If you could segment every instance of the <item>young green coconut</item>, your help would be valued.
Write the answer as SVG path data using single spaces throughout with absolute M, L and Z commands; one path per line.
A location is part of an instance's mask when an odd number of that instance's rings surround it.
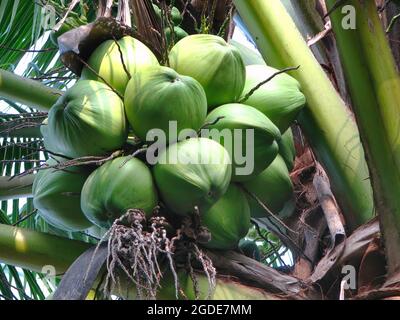
M 200 84 L 193 78 L 186 76 L 181 76 L 172 69 L 159 66 L 146 69 L 133 75 L 128 84 L 125 96 L 125 109 L 128 120 L 137 136 L 143 141 L 147 140 L 149 134 L 151 135 L 153 129 L 162 130 L 169 138 L 169 127 L 171 121 L 176 121 L 178 133 L 182 130 L 187 129 L 193 129 L 196 131 L 203 125 L 207 112 L 207 103 L 205 93 Z
M 148 47 L 138 40 L 129 36 L 126 36 L 117 41 L 113 40 L 108 40 L 104 42 L 98 47 L 94 51 L 87 62 L 90 67 L 84 67 L 81 75 L 81 79 L 103 81 L 103 79 L 117 91 L 123 97 L 126 87 L 130 77 L 136 73 L 150 66 L 155 66 L 159 65 L 157 58 Z
M 157 205 L 158 200 L 157 193 L 150 170 L 142 161 L 136 158 L 120 157 L 106 163 L 97 169 L 89 176 L 82 189 L 81 204 L 81 208 L 88 220 L 97 226 L 107 228 L 111 227 L 115 219 L 119 218 L 123 215 L 130 209 L 135 209 L 142 210 L 147 218 L 151 217 L 153 210 Z
M 245 80 L 245 67 L 239 52 L 236 48 L 230 45 L 222 38 L 214 35 L 204 34 L 197 34 L 188 36 L 179 41 L 172 49 L 169 55 L 170 66 L 180 74 L 190 76 L 198 80 L 205 90 L 209 107 L 215 107 L 220 105 L 237 101 L 243 91 Z
M 300 85 L 297 80 L 287 74 L 280 74 L 276 76 L 271 80 L 259 88 L 249 97 L 245 99 L 247 94 L 258 85 L 280 70 L 264 65 L 251 65 L 246 67 L 246 82 L 240 100 L 241 102 L 254 107 L 266 115 L 279 129 L 282 133 L 286 131 L 296 118 L 301 109 L 305 106 L 306 101 L 305 97 L 300 90 Z
M 97 226 L 107 229 L 99 244 L 106 239 L 108 243 L 108 254 L 106 263 L 107 271 L 104 284 L 104 292 L 107 297 L 121 281 L 128 281 L 131 288 L 136 286 L 138 299 L 155 299 L 160 285 L 160 269 L 162 265 L 167 266 L 174 273 L 174 265 L 172 259 L 172 248 L 170 239 L 167 237 L 168 229 L 165 219 L 158 214 L 158 196 L 151 172 L 144 162 L 131 156 L 117 158 L 107 162 L 92 173 L 83 186 L 81 200 L 81 208 L 87 218 Z
M 225 149 L 219 144 L 210 139 L 202 138 L 192 138 L 172 145 L 160 152 L 158 162 L 153 169 L 155 180 L 162 199 L 169 208 L 177 214 L 182 215 L 190 215 L 194 213 L 196 206 L 201 213 L 207 210 L 221 198 L 228 188 L 231 178 L 232 172 L 229 155 Z
M 65 231 L 82 231 L 92 226 L 92 224 L 85 216 L 80 207 L 80 198 L 82 188 L 90 172 L 82 167 L 70 167 L 64 170 L 57 170 L 52 168 L 41 170 L 35 175 L 32 192 L 34 207 L 38 210 L 38 214 L 46 221 L 50 224 Z M 48 160 L 47 163 L 50 166 L 57 164 L 56 160 Z
M 282 157 L 284 160 L 289 171 L 290 172 L 293 170 L 296 153 L 294 141 L 293 134 L 292 130 L 290 128 L 283 134 L 282 135 L 282 139 L 278 142 L 279 148 L 279 153 Z
M 205 129 L 209 130 L 209 137 L 222 144 L 228 151 L 231 157 L 233 164 L 233 181 L 248 181 L 263 171 L 275 158 L 278 153 L 278 146 L 277 142 L 282 138 L 279 129 L 263 114 L 255 108 L 242 104 L 226 104 L 215 109 L 207 115 L 206 123 L 209 124 Z M 206 131 L 202 131 L 204 137 Z
M 173 29 L 173 33 L 170 27 L 168 27 L 164 29 L 167 45 L 170 45 L 172 40 L 172 33 L 174 36 L 174 43 L 176 43 L 178 42 L 189 35 L 186 31 L 178 26 L 174 26 Z
M 231 39 L 230 41 L 229 39 L 229 44 L 230 44 L 238 49 L 241 56 L 245 65 L 245 66 L 254 65 L 261 65 L 265 64 L 264 60 L 260 53 L 255 50 L 250 48 L 243 44 L 235 40 Z
M 218 249 L 223 250 L 236 249 L 240 240 L 245 237 L 250 227 L 250 208 L 245 194 L 240 189 L 237 185 L 231 184 L 225 194 L 207 211 L 201 214 L 201 222 L 208 230 L 211 234 L 211 240 L 203 245 L 208 248 Z
M 96 81 L 86 80 L 82 80 L 77 82 L 72 88 L 68 89 L 64 95 L 53 105 L 49 112 L 47 124 L 44 124 L 41 129 L 44 137 L 44 142 L 47 150 L 70 157 L 74 158 L 86 156 L 100 156 L 116 150 L 122 147 L 126 140 L 128 132 L 123 103 L 116 93 L 111 90 L 107 85 Z
M 181 23 L 183 19 L 182 15 L 177 7 L 173 6 L 170 12 L 172 21 L 174 25 L 175 26 L 179 26 Z M 153 7 L 155 11 L 157 17 L 160 23 L 161 23 L 162 11 L 160 7 L 155 4 L 153 4 Z
M 251 180 L 243 183 L 244 188 L 249 192 L 256 196 L 273 214 L 280 215 L 280 213 L 288 202 L 290 202 L 293 196 L 293 187 L 286 164 L 282 157 L 279 154 L 267 169 Z M 262 206 L 250 195 L 248 196 L 251 214 L 252 218 L 262 218 L 268 216 L 268 214 Z

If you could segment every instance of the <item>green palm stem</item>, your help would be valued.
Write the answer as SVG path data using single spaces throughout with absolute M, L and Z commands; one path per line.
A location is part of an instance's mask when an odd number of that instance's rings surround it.
M 42 233 L 36 231 L 0 224 L 0 262 L 38 272 L 42 272 L 44 266 L 50 265 L 54 267 L 57 274 L 63 274 L 77 257 L 92 245 L 82 242 L 63 238 L 48 234 Z
M 21 103 L 25 105 L 39 110 L 48 111 L 62 94 L 62 91 L 45 86 L 39 82 L 16 75 L 6 70 L 0 69 L 0 97 L 8 99 L 14 102 Z
M 9 128 L 5 125 L 1 123 L 0 124 L 0 137 L 7 138 L 42 138 L 42 135 L 40 131 L 40 127 L 39 126 L 35 127 L 30 127 L 15 129 L 9 130 Z
M 20 177 L 16 177 L 10 180 L 11 177 L 5 176 L 0 176 L 0 201 L 11 199 L 26 198 L 32 196 L 32 186 L 34 178 L 33 174 Z
M 306 41 L 308 41 L 319 35 L 323 31 L 325 31 L 325 26 L 320 14 L 317 10 L 317 0 L 281 0 L 289 14 L 290 14 L 296 25 Z M 308 42 L 308 44 L 315 57 L 321 65 L 330 66 L 336 79 L 335 83 L 338 87 L 338 91 L 347 104 L 348 97 L 343 73 L 334 41 L 329 37 L 327 37 L 310 45 Z
M 346 219 L 347 227 L 352 230 L 369 220 L 373 215 L 373 206 L 372 189 L 369 179 L 369 174 L 357 127 L 348 109 L 323 70 L 308 47 L 293 21 L 279 0 L 234 0 L 236 8 L 247 26 L 266 62 L 275 67 L 281 69 L 292 66 L 300 66 L 299 70 L 291 73 L 300 83 L 307 100 L 307 106 L 298 118 L 300 124 L 317 157 L 324 167 L 330 179 L 332 189 Z
M 356 9 L 356 19 L 357 23 L 355 29 L 344 29 L 341 24 L 344 17 L 340 7 L 331 14 L 332 24 L 345 73 L 355 115 L 361 134 L 371 175 L 376 210 L 379 215 L 381 229 L 383 233 L 387 255 L 388 269 L 389 274 L 394 274 L 400 270 L 400 78 L 394 60 L 378 15 L 376 6 L 373 1 L 365 1 L 354 0 L 346 2 Z M 327 3 L 331 8 L 335 2 L 334 0 L 328 0 Z

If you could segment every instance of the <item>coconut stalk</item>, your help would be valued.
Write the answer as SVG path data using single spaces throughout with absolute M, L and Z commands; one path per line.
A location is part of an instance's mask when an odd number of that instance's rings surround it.
M 20 103 L 33 108 L 47 112 L 62 94 L 62 91 L 52 88 L 46 86 L 37 81 L 25 78 L 4 70 L 0 69 L 0 97 L 8 99 L 14 102 Z
M 26 198 L 32 196 L 32 186 L 34 178 L 33 174 L 24 176 L 16 177 L 10 180 L 11 177 L 5 176 L 0 177 L 0 201 L 11 199 Z
M 83 242 L 60 237 L 27 229 L 0 224 L 0 262 L 18 267 L 24 268 L 41 273 L 44 267 L 49 266 L 53 267 L 57 275 L 64 274 L 72 263 L 84 252 L 93 245 Z M 258 300 L 283 299 L 278 295 L 266 292 L 250 286 L 244 285 L 228 277 L 220 277 L 217 281 L 217 286 L 213 299 L 235 299 Z M 129 298 L 136 296 L 131 292 L 127 292 Z M 129 284 L 128 280 L 121 283 Z M 99 283 L 96 280 L 94 287 Z M 133 290 L 132 284 L 129 290 Z M 121 292 L 127 291 L 122 289 Z
M 42 136 L 39 126 L 37 127 L 30 127 L 15 129 L 10 129 L 5 125 L 0 123 L 0 137 L 11 138 L 41 138 Z
M 341 11 L 342 5 L 331 14 L 332 26 L 335 33 L 343 67 L 352 101 L 353 108 L 360 131 L 365 150 L 374 192 L 375 207 L 379 216 L 381 229 L 383 233 L 387 258 L 389 275 L 394 274 L 400 270 L 400 78 L 396 69 L 396 65 L 379 18 L 376 5 L 373 1 L 365 1 L 353 0 L 345 3 L 353 6 L 356 11 L 356 29 L 343 29 L 342 24 L 344 17 Z M 336 1 L 332 0 L 327 0 L 328 7 L 332 8 Z
M 281 69 L 288 67 L 300 66 L 299 70 L 290 73 L 298 80 L 307 99 L 307 105 L 300 115 L 298 120 L 319 161 L 325 169 L 330 179 L 332 189 L 346 219 L 347 227 L 352 230 L 369 220 L 373 214 L 372 188 L 369 179 L 369 174 L 357 127 L 348 109 L 323 70 L 308 47 L 293 21 L 279 0 L 249 0 L 245 1 L 235 0 L 236 8 L 247 26 L 266 62 L 275 67 Z
M 86 243 L 59 237 L 31 230 L 0 224 L 0 262 L 6 264 L 28 269 L 37 272 L 42 272 L 44 266 L 50 266 L 54 267 L 56 274 L 63 274 L 77 257 L 92 245 Z

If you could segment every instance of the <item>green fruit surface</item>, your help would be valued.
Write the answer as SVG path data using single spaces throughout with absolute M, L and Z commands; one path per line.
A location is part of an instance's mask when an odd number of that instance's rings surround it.
M 293 131 L 289 128 L 283 135 L 282 133 L 282 138 L 279 142 L 279 153 L 282 157 L 284 160 L 289 171 L 290 172 L 293 170 L 296 153 L 293 136 Z
M 44 136 L 45 147 L 49 150 L 73 158 L 85 156 L 100 156 L 121 148 L 127 137 L 127 125 L 125 115 L 123 101 L 109 87 L 102 83 L 94 81 L 84 80 L 78 82 L 63 95 L 49 111 L 48 120 L 48 125 L 42 125 L 41 130 Z
M 192 214 L 196 205 L 201 212 L 206 212 L 226 191 L 229 185 L 231 178 L 231 167 L 229 155 L 225 149 L 219 144 L 211 140 L 203 138 L 193 138 L 171 145 L 165 150 L 161 152 L 158 163 L 154 167 L 154 176 L 162 199 L 167 206 L 176 213 L 181 215 Z
M 263 58 L 260 53 L 235 40 L 230 39 L 232 40 L 229 41 L 230 44 L 238 49 L 243 61 L 245 65 L 245 66 L 252 65 L 265 65 L 264 59 Z
M 174 26 L 174 43 L 176 43 L 182 39 L 188 36 L 190 35 L 186 32 L 186 31 L 181 28 L 177 26 Z M 167 43 L 169 46 L 172 40 L 172 34 L 170 26 L 164 29 Z
M 157 204 L 157 193 L 150 170 L 141 160 L 134 158 L 120 157 L 107 162 L 91 174 L 85 183 L 82 190 L 81 205 L 82 210 L 87 218 L 95 225 L 106 228 L 110 227 L 115 220 L 125 214 L 128 209 L 140 209 L 144 211 L 148 219 L 151 216 L 154 208 Z
M 287 74 L 280 74 L 259 88 L 246 100 L 242 103 L 255 107 L 263 113 L 280 129 L 281 133 L 285 132 L 290 126 L 296 118 L 301 109 L 305 106 L 306 101 L 305 97 L 300 90 L 300 84 L 294 78 Z M 265 65 L 251 65 L 246 67 L 246 83 L 241 98 L 242 99 L 254 88 L 259 84 L 267 79 L 279 70 Z
M 285 163 L 282 157 L 278 155 L 271 165 L 260 174 L 251 180 L 244 183 L 243 186 L 250 192 L 259 198 L 274 214 L 278 215 L 288 201 L 290 201 L 293 196 L 293 186 Z M 268 216 L 264 209 L 248 194 L 249 205 L 250 203 L 251 216 L 254 218 L 262 218 Z
M 222 38 L 217 36 L 204 34 L 186 36 L 174 46 L 169 55 L 170 66 L 180 74 L 190 76 L 196 79 L 203 87 L 206 93 L 209 107 L 216 107 L 216 106 L 237 101 L 243 91 L 245 80 L 245 67 L 239 52 L 236 48 L 230 45 Z
M 172 7 L 171 11 L 171 15 L 172 21 L 175 26 L 179 26 L 181 23 L 183 19 L 183 18 L 178 8 L 176 7 Z M 160 7 L 153 3 L 153 7 L 155 11 L 157 17 L 159 21 L 160 23 L 161 21 L 162 11 L 160 8 Z
M 39 215 L 50 224 L 65 231 L 80 231 L 89 228 L 92 224 L 84 215 L 80 207 L 80 198 L 82 188 L 90 172 L 80 167 L 70 167 L 65 170 L 46 169 L 39 171 L 35 176 L 33 187 L 33 202 L 35 207 L 38 211 Z M 57 164 L 53 159 L 46 162 L 50 165 Z
M 118 40 L 118 44 L 113 40 L 108 40 L 104 42 L 98 47 L 94 51 L 87 62 L 90 68 L 86 67 L 82 70 L 81 79 L 94 80 L 102 82 L 103 79 L 117 91 L 122 96 L 124 95 L 127 84 L 129 80 L 128 72 L 131 76 L 147 67 L 159 65 L 157 58 L 143 43 L 136 39 L 125 35 L 122 39 Z M 123 60 L 121 58 L 121 51 L 122 53 Z M 126 68 L 125 71 L 124 64 Z
M 183 19 L 182 15 L 178 8 L 177 7 L 173 7 L 171 10 L 171 15 L 173 22 L 175 26 L 179 26 L 181 23 Z
M 178 133 L 184 129 L 192 129 L 196 131 L 202 126 L 206 117 L 207 109 L 207 103 L 204 91 L 200 84 L 193 78 L 185 76 L 181 76 L 172 69 L 160 66 L 147 69 L 134 75 L 128 84 L 125 96 L 125 108 L 127 117 L 134 131 L 138 137 L 145 141 L 148 134 L 155 129 L 162 130 L 169 138 L 169 127 L 171 121 L 176 121 Z
M 223 145 L 228 151 L 233 162 L 233 181 L 246 181 L 262 172 L 275 158 L 278 152 L 278 145 L 276 140 L 280 140 L 281 136 L 278 128 L 263 114 L 255 108 L 246 105 L 234 103 L 236 104 L 226 104 L 215 109 L 207 116 L 206 123 L 213 123 L 206 128 L 211 130 L 216 129 L 214 133 L 210 131 L 212 138 Z M 248 170 L 243 170 L 246 165 L 240 158 L 239 155 L 247 156 L 248 162 Z M 252 130 L 253 136 L 247 136 L 247 130 Z M 227 136 L 223 135 L 225 131 Z
M 204 244 L 205 247 L 210 248 L 224 250 L 234 249 L 238 247 L 239 240 L 245 237 L 250 227 L 250 208 L 245 194 L 240 189 L 237 185 L 231 184 L 225 194 L 207 211 L 201 215 L 201 223 L 211 232 L 211 239 L 208 243 Z

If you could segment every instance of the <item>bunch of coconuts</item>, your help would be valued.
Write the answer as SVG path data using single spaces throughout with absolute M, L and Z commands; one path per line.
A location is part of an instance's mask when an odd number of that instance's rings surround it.
M 39 171 L 35 178 L 33 190 L 34 204 L 40 214 L 48 223 L 67 231 L 92 230 L 98 228 L 107 229 L 130 209 L 141 209 L 149 219 L 161 201 L 171 219 L 179 221 L 198 212 L 203 226 L 209 230 L 212 239 L 202 245 L 209 248 L 225 250 L 237 248 L 239 242 L 248 232 L 251 217 L 259 218 L 266 215 L 265 211 L 249 193 L 253 194 L 277 215 L 287 215 L 293 213 L 293 188 L 289 175 L 294 159 L 294 147 L 290 126 L 306 102 L 298 82 L 287 74 L 280 74 L 248 95 L 250 91 L 277 71 L 263 64 L 245 66 L 242 51 L 218 36 L 202 34 L 188 36 L 183 34 L 182 39 L 175 44 L 169 54 L 169 66 L 161 66 L 155 55 L 141 41 L 128 36 L 103 42 L 90 56 L 80 78 L 53 106 L 41 128 L 46 149 L 57 155 L 48 161 L 49 165 L 73 159 L 91 156 L 106 157 L 118 150 L 126 150 L 128 134 L 134 135 L 147 150 L 144 157 L 133 157 L 128 154 L 111 159 L 99 167 L 73 166 L 64 170 L 48 169 Z M 195 135 L 205 129 L 222 134 Z M 160 132 L 165 134 L 165 141 L 160 142 Z

